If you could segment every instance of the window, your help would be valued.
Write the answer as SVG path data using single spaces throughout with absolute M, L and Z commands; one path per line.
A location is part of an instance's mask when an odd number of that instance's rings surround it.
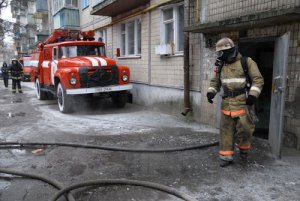
M 62 46 L 60 49 L 60 55 L 59 53 L 60 58 L 65 58 L 81 56 L 105 56 L 105 49 L 103 46 L 89 45 L 80 45 L 76 46 Z
M 96 40 L 102 42 L 106 44 L 107 42 L 107 30 L 105 29 L 101 29 L 103 30 L 96 30 L 95 37 Z
M 120 34 L 121 40 L 121 55 L 124 56 L 140 55 L 141 53 L 141 20 L 139 19 L 135 19 L 137 20 L 130 21 L 126 23 L 121 24 L 121 30 Z
M 174 44 L 175 46 L 175 52 L 179 52 L 183 51 L 183 45 L 184 35 L 183 31 L 184 23 L 184 5 L 180 5 L 176 4 L 178 5 L 173 5 L 173 6 L 162 9 L 162 26 L 161 24 L 162 29 L 161 40 L 162 44 Z
M 57 60 L 58 58 L 57 51 L 57 47 L 54 47 L 53 50 L 53 60 Z
M 82 9 L 84 9 L 89 6 L 89 0 L 81 0 L 82 2 Z

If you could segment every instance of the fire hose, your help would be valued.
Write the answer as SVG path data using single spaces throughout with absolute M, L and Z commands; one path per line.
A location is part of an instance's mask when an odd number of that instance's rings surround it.
M 188 195 L 177 190 L 161 184 L 150 182 L 145 181 L 129 180 L 122 179 L 102 180 L 93 180 L 71 185 L 71 186 L 65 188 L 58 182 L 50 179 L 44 176 L 26 173 L 0 168 L 0 173 L 16 175 L 30 178 L 40 180 L 49 184 L 53 186 L 60 191 L 50 200 L 52 201 L 57 201 L 62 195 L 66 196 L 67 200 L 72 201 L 76 201 L 70 192 L 71 191 L 80 188 L 88 186 L 102 186 L 121 185 L 125 185 L 140 186 L 164 192 L 168 194 L 173 195 L 186 201 L 195 201 L 197 200 Z M 188 150 L 205 148 L 218 145 L 220 143 L 214 142 L 200 145 L 188 146 L 188 147 L 157 149 L 140 149 L 124 148 L 114 147 L 95 145 L 82 144 L 72 143 L 63 143 L 33 142 L 0 142 L 0 148 L 32 147 L 33 146 L 59 146 L 79 148 L 96 149 L 111 151 L 133 152 L 152 153 L 174 152 L 181 151 L 186 151 Z

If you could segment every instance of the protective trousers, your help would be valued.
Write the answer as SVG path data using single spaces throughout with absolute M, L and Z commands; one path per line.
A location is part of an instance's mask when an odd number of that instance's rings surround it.
M 12 92 L 15 93 L 16 93 L 16 86 L 18 88 L 18 92 L 21 93 L 22 93 L 21 82 L 20 84 L 21 80 L 19 79 L 12 79 Z
M 227 161 L 233 160 L 234 151 L 234 147 L 235 143 L 236 143 L 241 152 L 247 152 L 250 150 L 252 138 L 253 133 L 255 129 L 255 124 L 252 123 L 249 118 L 247 114 L 240 115 L 236 116 L 227 115 L 223 113 L 221 113 L 221 117 L 220 140 L 220 149 L 219 154 L 221 159 L 224 160 L 229 160 Z
M 4 84 L 7 89 L 8 86 L 8 77 L 3 77 Z

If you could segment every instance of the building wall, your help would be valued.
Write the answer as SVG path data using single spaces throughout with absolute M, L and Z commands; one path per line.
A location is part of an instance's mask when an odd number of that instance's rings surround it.
M 149 46 L 148 34 L 150 34 L 151 33 L 147 31 L 149 26 L 149 15 L 147 14 L 143 14 L 145 15 L 140 15 L 121 22 L 113 25 L 112 36 L 113 45 L 112 50 L 115 54 L 113 55 L 119 65 L 123 65 L 128 66 L 130 67 L 131 75 L 131 80 L 132 82 L 143 83 L 148 83 L 148 68 L 149 56 L 148 51 L 149 53 Z M 121 48 L 121 34 L 120 36 L 121 23 L 127 22 L 138 18 L 142 19 L 141 20 L 142 31 L 141 36 L 141 40 L 142 46 L 141 55 L 136 58 L 134 57 L 122 57 L 122 56 L 118 58 L 116 56 L 116 50 L 117 48 Z
M 203 22 L 211 22 L 220 20 L 228 18 L 234 17 L 266 11 L 273 9 L 273 10 L 282 9 L 286 9 L 291 8 L 295 6 L 300 6 L 300 0 L 262 0 L 264 1 L 258 0 L 203 0 L 202 14 L 204 12 L 206 13 L 202 17 Z
M 237 41 L 238 41 L 242 38 L 257 40 L 262 38 L 271 37 L 276 38 L 289 31 L 291 33 L 290 38 L 288 64 L 288 77 L 285 101 L 284 122 L 284 127 L 285 143 L 295 147 L 300 148 L 300 108 L 297 103 L 300 99 L 300 42 L 300 22 L 295 22 L 282 25 L 272 26 L 267 25 L 262 28 L 251 28 L 247 29 L 242 33 L 237 31 L 217 34 L 212 33 L 204 35 L 200 33 L 191 33 L 191 35 L 198 36 L 201 38 L 200 42 L 201 50 L 198 52 L 200 60 L 198 63 L 200 64 L 200 91 L 202 92 L 200 110 L 200 121 L 217 127 L 220 115 L 219 110 L 221 98 L 218 94 L 213 105 L 211 105 L 206 101 L 206 93 L 209 86 L 209 82 L 214 73 L 213 68 L 216 57 L 213 45 L 209 47 L 209 39 L 214 42 L 223 37 L 230 37 Z M 208 23 L 260 12 L 273 10 L 288 9 L 300 6 L 300 1 L 296 0 L 250 1 L 234 1 L 217 0 L 207 1 L 203 0 L 197 9 L 196 1 L 191 1 L 191 13 L 192 17 L 191 22 L 197 25 L 200 23 Z M 196 13 L 198 13 L 199 20 L 196 19 L 197 17 Z
M 139 11 L 144 8 L 137 8 L 127 13 L 123 13 L 116 17 L 107 25 L 99 24 L 99 27 L 105 27 L 107 30 L 107 56 L 114 58 L 117 62 L 118 65 L 125 65 L 130 67 L 131 73 L 131 82 L 135 85 L 131 92 L 133 95 L 133 102 L 144 105 L 150 106 L 169 113 L 180 114 L 183 109 L 183 54 L 171 56 L 160 56 L 155 53 L 155 47 L 161 43 L 161 11 L 159 7 L 148 12 L 132 17 L 126 17 Z M 121 43 L 120 28 L 122 23 L 132 20 L 140 17 L 142 27 L 141 40 L 142 46 L 141 55 L 136 57 L 117 57 L 116 52 L 117 48 L 121 48 Z M 191 66 L 195 69 L 191 81 L 192 89 L 196 91 L 192 93 L 192 96 L 197 96 L 194 101 L 199 101 L 200 94 L 199 89 L 199 80 L 198 76 L 200 72 L 199 65 Z M 92 18 L 88 14 L 84 14 L 85 10 L 82 10 L 81 26 L 85 31 L 86 27 L 83 25 L 89 22 L 88 18 Z M 153 0 L 149 2 L 151 6 L 157 5 L 165 1 L 159 0 Z M 199 50 L 199 46 L 195 45 L 192 48 L 194 52 Z M 199 37 L 195 36 L 194 41 L 199 43 Z M 89 27 L 97 28 L 96 23 L 95 23 Z M 199 60 L 194 61 L 198 62 Z

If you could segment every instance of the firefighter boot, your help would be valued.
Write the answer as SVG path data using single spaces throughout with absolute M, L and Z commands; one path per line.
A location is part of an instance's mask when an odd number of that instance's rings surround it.
M 243 161 L 247 161 L 248 153 L 246 152 L 240 151 L 239 155 L 241 160 Z
M 233 164 L 233 160 L 228 161 L 226 160 L 220 160 L 220 167 L 226 167 L 232 164 Z
M 19 91 L 18 89 L 18 93 L 22 93 L 24 92 L 20 89 Z

